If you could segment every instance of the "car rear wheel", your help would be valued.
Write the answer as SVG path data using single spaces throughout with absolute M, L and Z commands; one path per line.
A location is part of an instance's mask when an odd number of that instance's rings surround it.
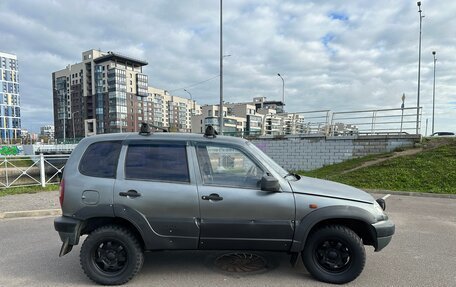
M 330 283 L 341 284 L 349 282 L 357 278 L 364 268 L 366 258 L 364 246 L 360 237 L 353 231 L 345 226 L 335 225 L 329 225 L 313 232 L 307 240 L 302 255 L 303 263 L 311 275 L 315 278 L 321 281 Z
M 136 237 L 128 230 L 119 226 L 113 225 L 101 227 L 91 232 L 82 245 L 80 253 L 80 263 L 84 272 L 90 279 L 99 284 L 108 285 L 118 285 L 123 284 L 132 279 L 141 268 L 144 260 L 144 255 L 141 247 Z

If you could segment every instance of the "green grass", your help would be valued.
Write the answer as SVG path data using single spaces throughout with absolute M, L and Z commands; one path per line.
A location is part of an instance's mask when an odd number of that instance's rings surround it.
M 45 188 L 42 187 L 38 185 L 36 186 L 13 187 L 9 188 L 1 188 L 0 191 L 0 197 L 2 196 L 19 194 L 28 193 L 35 193 L 45 191 L 55 191 L 59 189 L 59 186 L 56 184 L 48 184 Z
M 446 140 L 441 146 L 435 147 L 439 142 L 424 142 L 425 147 L 424 151 L 414 155 L 405 156 L 389 159 L 383 162 L 346 173 L 342 174 L 343 171 L 359 166 L 363 163 L 381 157 L 389 156 L 388 154 L 370 156 L 348 161 L 342 163 L 324 167 L 310 172 L 299 172 L 300 174 L 308 176 L 322 178 L 347 184 L 366 189 L 379 189 L 388 190 L 456 194 L 456 140 Z
M 370 155 L 363 157 L 349 160 L 336 164 L 326 166 L 322 168 L 310 171 L 298 171 L 298 173 L 307 176 L 320 178 L 329 179 L 329 176 L 342 173 L 343 172 L 357 167 L 368 161 L 375 160 L 380 158 L 384 158 L 388 157 L 392 155 L 392 153 L 386 153 L 382 154 Z
M 8 158 L 8 160 L 6 162 L 4 159 L 0 159 L 0 168 L 3 168 L 7 166 L 10 167 L 28 167 L 32 165 L 33 165 L 34 162 L 28 157 L 16 157 L 14 158 Z M 35 165 L 39 167 L 39 163 Z

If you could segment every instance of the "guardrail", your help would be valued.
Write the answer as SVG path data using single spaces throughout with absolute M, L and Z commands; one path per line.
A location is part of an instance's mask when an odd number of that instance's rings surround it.
M 41 154 L 41 155 L 6 157 L 0 157 L 0 189 L 5 188 L 25 186 L 41 185 L 43 187 L 49 184 L 58 184 L 59 182 L 58 173 L 62 172 L 69 155 L 46 155 Z
M 329 134 L 333 136 L 335 135 L 356 134 L 378 135 L 381 134 L 419 134 L 420 132 L 422 108 L 410 107 L 412 108 L 384 109 L 337 112 L 332 112 Z M 418 125 L 417 124 L 417 112 L 419 112 L 419 116 Z
M 422 108 L 411 107 L 409 108 L 365 110 L 334 112 L 327 110 L 276 114 L 266 115 L 263 121 L 263 131 L 261 135 L 270 135 L 274 136 L 318 134 L 328 136 L 351 135 L 357 134 L 368 135 L 397 134 L 420 134 L 421 116 Z M 418 123 L 417 122 L 417 112 L 419 112 Z

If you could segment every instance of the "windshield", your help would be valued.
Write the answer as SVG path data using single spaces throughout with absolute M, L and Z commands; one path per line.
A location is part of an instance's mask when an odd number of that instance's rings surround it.
M 260 149 L 250 142 L 247 142 L 247 145 L 254 150 L 255 150 L 257 156 L 275 171 L 282 177 L 284 178 L 285 177 L 290 173 L 284 169 L 273 160 Z

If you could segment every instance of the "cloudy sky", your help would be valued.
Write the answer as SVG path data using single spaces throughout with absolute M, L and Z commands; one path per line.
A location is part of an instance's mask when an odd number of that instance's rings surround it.
M 277 73 L 281 74 L 285 80 L 285 99 L 287 110 L 293 112 L 327 109 L 338 111 L 400 107 L 402 93 L 406 94 L 405 107 L 416 107 L 417 92 L 419 17 L 416 0 L 356 1 L 225 0 L 223 4 L 223 24 L 224 54 L 232 55 L 224 59 L 224 100 L 231 102 L 246 102 L 257 96 L 265 96 L 272 100 L 281 98 L 282 82 Z M 187 88 L 199 104 L 216 104 L 219 100 L 219 0 L 213 0 L 73 1 L 41 0 L 0 0 L 0 51 L 17 54 L 20 65 L 20 80 L 23 127 L 36 132 L 42 124 L 53 124 L 51 73 L 81 60 L 81 52 L 92 49 L 122 53 L 149 62 L 144 72 L 149 75 L 149 85 L 168 90 L 174 95 L 188 97 L 183 88 Z M 445 130 L 456 131 L 456 1 L 444 0 L 423 1 L 423 32 L 421 72 L 421 104 L 423 108 L 423 133 L 425 119 L 432 117 L 433 51 L 437 51 L 435 131 Z

